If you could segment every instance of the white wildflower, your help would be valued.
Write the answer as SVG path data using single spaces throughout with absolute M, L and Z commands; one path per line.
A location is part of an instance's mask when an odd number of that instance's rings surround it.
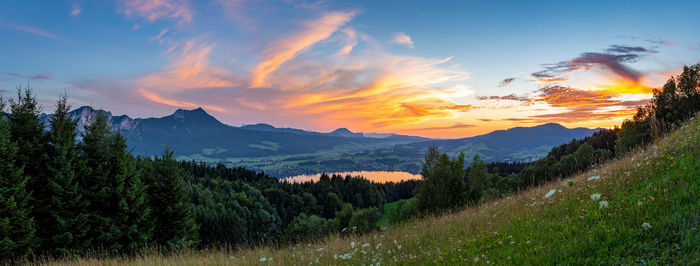
M 265 262 L 267 261 L 267 258 L 263 257 L 262 258 L 261 257 L 259 261 L 264 263 Z
M 381 247 L 383 245 L 381 243 L 377 244 L 377 245 L 375 249 L 377 249 Z
M 601 195 L 600 193 L 595 193 L 590 195 L 591 200 L 596 200 L 600 199 Z
M 479 256 L 475 257 L 473 261 L 475 262 L 475 263 L 479 261 L 479 257 L 477 257 Z
M 600 176 L 598 175 L 594 176 L 592 176 L 587 179 L 587 181 L 592 181 L 601 179 L 600 178 Z
M 353 240 L 350 244 L 351 248 L 354 248 L 355 247 L 355 243 Z
M 609 205 L 608 201 L 604 200 L 602 201 L 600 201 L 599 204 L 600 208 L 603 208 L 609 206 Z
M 366 244 L 363 244 L 361 248 L 363 248 L 363 249 L 367 247 L 369 247 L 369 243 L 364 243 Z
M 642 222 L 642 227 L 646 230 L 650 229 L 652 227 L 650 223 L 646 222 L 644 222 L 643 224 Z
M 552 189 L 547 193 L 546 193 L 544 198 L 548 198 L 552 196 L 556 191 L 556 189 Z
M 316 252 L 320 252 L 325 248 L 320 248 L 316 250 L 318 251 Z

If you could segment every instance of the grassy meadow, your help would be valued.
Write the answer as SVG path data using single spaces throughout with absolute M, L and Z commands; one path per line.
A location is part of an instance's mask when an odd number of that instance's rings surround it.
M 627 156 L 593 168 L 588 172 L 511 195 L 505 198 L 462 209 L 449 214 L 416 219 L 373 233 L 357 236 L 343 237 L 335 235 L 316 242 L 276 248 L 268 247 L 240 250 L 191 251 L 175 255 L 152 254 L 144 257 L 45 261 L 40 263 L 63 265 L 119 264 L 152 265 L 228 264 L 243 265 L 268 264 L 280 265 L 435 264 L 498 264 L 503 265 L 540 264 L 681 264 L 690 265 L 700 263 L 700 200 L 700 118 L 688 122 L 680 129 L 650 145 Z

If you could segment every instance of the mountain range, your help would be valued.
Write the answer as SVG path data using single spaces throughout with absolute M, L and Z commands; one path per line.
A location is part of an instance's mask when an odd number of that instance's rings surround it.
M 468 158 L 478 153 L 488 161 L 531 161 L 545 156 L 552 147 L 576 138 L 581 138 L 591 135 L 596 129 L 578 128 L 569 129 L 558 124 L 547 124 L 531 127 L 520 127 L 495 131 L 484 135 L 458 139 L 434 139 L 394 134 L 358 133 L 342 128 L 326 133 L 290 128 L 279 128 L 266 124 L 244 125 L 240 127 L 223 124 L 201 108 L 190 110 L 179 109 L 169 116 L 157 118 L 131 118 L 125 115 L 115 116 L 108 111 L 97 110 L 87 105 L 69 112 L 77 123 L 80 131 L 100 112 L 104 113 L 112 127 L 123 135 L 135 155 L 149 156 L 158 155 L 169 145 L 179 159 L 200 161 L 246 167 L 280 177 L 323 172 L 370 170 L 399 170 L 418 173 L 422 159 L 430 146 L 435 145 L 442 151 L 452 155 L 465 151 Z M 42 114 L 41 118 L 47 121 L 52 115 Z

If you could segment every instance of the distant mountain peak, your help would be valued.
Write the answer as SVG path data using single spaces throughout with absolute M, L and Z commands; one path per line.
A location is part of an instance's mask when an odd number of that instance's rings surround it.
M 191 117 L 196 118 L 214 118 L 214 117 L 207 113 L 203 108 L 199 107 L 194 109 L 189 110 L 185 109 L 178 109 L 171 115 L 172 117 L 181 119 L 187 117 L 187 118 Z
M 339 128 L 335 130 L 330 133 L 344 133 L 355 134 L 348 129 L 346 128 Z

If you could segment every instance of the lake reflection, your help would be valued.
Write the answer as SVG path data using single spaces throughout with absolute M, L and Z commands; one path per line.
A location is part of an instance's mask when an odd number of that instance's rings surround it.
M 393 182 L 399 182 L 403 180 L 408 180 L 421 179 L 421 175 L 413 174 L 408 172 L 398 171 L 353 171 L 351 172 L 345 172 L 327 173 L 330 177 L 334 174 L 344 177 L 347 175 L 349 175 L 353 177 L 357 176 L 361 176 L 366 179 L 371 181 L 380 183 Z M 312 175 L 299 175 L 291 177 L 286 178 L 282 179 L 291 182 L 295 182 L 318 181 L 321 175 L 322 174 L 314 174 Z

